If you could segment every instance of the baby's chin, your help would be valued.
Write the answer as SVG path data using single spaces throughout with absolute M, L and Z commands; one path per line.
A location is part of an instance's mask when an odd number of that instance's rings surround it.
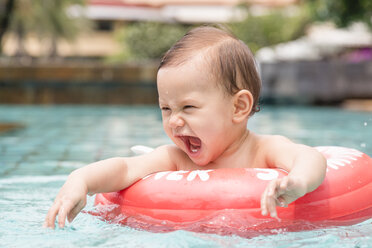
M 199 158 L 191 157 L 188 155 L 191 161 L 193 161 L 194 164 L 202 168 L 203 167 L 205 167 L 211 163 L 212 162 L 208 159 L 197 157 Z
M 203 158 L 199 157 L 201 156 L 196 157 L 192 156 L 189 151 L 188 149 L 183 146 L 181 146 L 178 144 L 176 144 L 177 147 L 184 152 L 191 161 L 196 165 L 200 167 L 204 167 L 208 165 L 211 161 L 207 159 Z

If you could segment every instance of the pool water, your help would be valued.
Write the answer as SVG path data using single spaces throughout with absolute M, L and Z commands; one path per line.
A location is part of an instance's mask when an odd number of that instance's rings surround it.
M 114 224 L 108 224 L 89 214 L 82 213 L 64 229 L 49 230 L 41 227 L 46 213 L 58 191 L 71 171 L 88 163 L 115 156 L 130 156 L 129 147 L 139 144 L 154 147 L 171 142 L 163 132 L 160 113 L 157 107 L 139 106 L 42 106 L 0 105 L 0 123 L 19 123 L 25 127 L 0 133 L 0 247 L 173 247 L 331 247 L 372 247 L 372 219 L 356 225 L 290 233 L 277 230 L 275 235 L 259 235 L 250 239 L 234 236 L 227 236 L 179 231 L 167 233 L 152 233 Z M 336 108 L 300 107 L 278 107 L 265 106 L 249 122 L 248 127 L 257 133 L 276 134 L 284 135 L 295 141 L 312 146 L 335 145 L 350 147 L 372 155 L 372 113 L 352 112 Z M 86 210 L 94 210 L 94 197 L 89 197 Z

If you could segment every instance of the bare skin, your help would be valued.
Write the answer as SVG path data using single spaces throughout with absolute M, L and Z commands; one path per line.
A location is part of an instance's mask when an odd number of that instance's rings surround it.
M 308 146 L 293 143 L 285 137 L 272 135 L 258 135 L 246 129 L 253 102 L 252 94 L 247 90 L 241 90 L 232 96 L 226 94 L 203 69 L 204 64 L 200 56 L 181 66 L 160 69 L 157 77 L 159 97 L 159 104 L 162 111 L 163 126 L 166 133 L 176 145 L 161 146 L 150 153 L 141 156 L 126 158 L 114 158 L 101 161 L 88 165 L 73 172 L 61 189 L 49 211 L 45 219 L 44 226 L 54 228 L 57 215 L 59 227 L 64 227 L 66 217 L 71 222 L 86 204 L 86 194 L 117 191 L 126 188 L 141 178 L 155 172 L 171 170 L 184 170 L 230 168 L 280 168 L 289 172 L 288 176 L 270 182 L 261 197 L 261 208 L 262 214 L 277 218 L 276 206 L 284 207 L 305 194 L 314 190 L 321 184 L 325 176 L 326 168 L 326 160 L 319 152 Z

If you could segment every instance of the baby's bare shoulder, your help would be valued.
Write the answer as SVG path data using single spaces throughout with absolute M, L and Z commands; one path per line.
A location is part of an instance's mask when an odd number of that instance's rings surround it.
M 287 156 L 287 154 L 292 152 L 297 149 L 298 144 L 296 144 L 286 137 L 281 135 L 259 135 L 256 146 L 257 148 L 257 152 L 268 165 L 273 164 L 273 160 L 277 160 L 278 157 Z
M 293 152 L 298 150 L 307 149 L 314 149 L 306 145 L 299 143 L 297 143 L 284 136 L 280 135 L 262 135 L 261 144 L 261 146 L 268 150 L 275 150 L 281 152 L 285 151 L 289 152 Z
M 171 157 L 177 158 L 181 158 L 186 155 L 185 154 L 182 150 L 175 145 L 162 145 L 154 150 L 160 153 L 166 153 Z
M 284 136 L 280 135 L 259 135 L 259 139 L 258 137 L 259 143 L 261 143 L 263 145 L 277 145 L 290 144 L 294 144 L 291 140 Z
M 185 152 L 175 145 L 164 145 L 162 146 L 157 148 L 156 150 L 159 150 L 159 152 L 167 155 L 175 165 L 176 166 L 176 170 L 185 170 L 185 168 L 189 168 L 191 164 L 194 164 L 192 162 Z

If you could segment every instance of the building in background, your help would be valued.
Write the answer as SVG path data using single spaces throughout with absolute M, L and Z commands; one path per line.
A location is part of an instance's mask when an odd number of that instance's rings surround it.
M 243 20 L 246 14 L 239 9 L 240 5 L 280 6 L 297 3 L 297 0 L 247 0 L 243 1 L 237 0 L 193 0 L 189 1 L 181 0 L 119 0 L 90 0 L 85 13 L 88 18 L 100 22 L 104 21 L 109 22 L 132 21 L 153 21 L 168 22 L 191 23 L 220 23 Z
M 247 5 L 255 7 L 255 12 L 260 12 L 260 7 L 281 7 L 296 4 L 299 0 L 189 0 L 191 1 L 183 0 L 90 0 L 85 8 L 77 6 L 72 6 L 69 10 L 69 14 L 73 16 L 84 15 L 94 23 L 94 30 L 90 32 L 80 34 L 74 42 L 58 41 L 58 55 L 64 57 L 105 57 L 119 53 L 121 49 L 120 45 L 114 38 L 114 33 L 116 29 L 121 27 L 129 22 L 146 21 L 193 24 L 200 23 L 222 23 L 240 21 L 245 18 L 246 14 L 244 10 L 238 6 Z M 43 42 L 35 36 L 30 35 L 25 42 L 25 47 L 30 55 L 37 57 L 42 56 L 44 47 Z M 10 33 L 5 37 L 4 48 L 4 54 L 10 56 L 15 55 L 17 48 L 17 44 L 15 36 Z
M 156 28 L 153 32 L 142 31 L 150 29 L 136 29 L 137 39 L 119 41 L 114 37 L 123 29 L 127 36 L 133 26 L 151 26 L 155 23 L 144 22 L 182 23 L 188 25 L 159 25 L 168 30 L 174 26 L 180 27 L 182 36 L 189 24 L 236 22 L 232 25 L 244 23 L 239 30 L 241 39 L 249 45 L 260 62 L 261 76 L 263 82 L 262 97 L 267 102 L 333 104 L 352 101 L 349 106 L 362 105 L 360 99 L 363 99 L 363 110 L 370 109 L 372 96 L 372 34 L 366 27 L 369 23 L 351 25 L 347 28 L 339 29 L 329 23 L 318 25 L 311 23 L 311 27 L 305 29 L 305 25 L 297 25 L 307 34 L 296 32 L 299 36 L 295 38 L 287 34 L 290 27 L 291 14 L 298 13 L 301 5 L 295 0 L 247 0 L 243 1 L 227 0 L 105 0 L 90 0 L 85 7 L 70 6 L 66 13 L 71 16 L 85 16 L 94 23 L 94 29 L 89 32 L 81 33 L 73 43 L 58 39 L 58 58 L 45 55 L 45 46 L 42 40 L 30 33 L 24 43 L 28 55 L 40 58 L 16 57 L 14 61 L 4 56 L 0 62 L 0 82 L 2 86 L 0 93 L 0 102 L 9 103 L 108 103 L 113 104 L 156 103 L 157 99 L 155 80 L 157 64 L 148 60 L 144 63 L 123 63 L 124 59 L 120 57 L 117 64 L 94 63 L 105 58 L 118 54 L 133 44 L 140 48 L 130 52 L 137 55 L 153 45 L 157 48 L 156 39 L 164 40 Z M 17 38 L 8 32 L 5 42 L 4 55 L 13 56 L 17 50 Z M 257 49 L 252 49 L 252 44 L 248 44 L 253 37 L 261 46 Z M 280 10 L 268 11 L 272 7 L 280 7 Z M 269 13 L 276 11 L 282 14 L 276 16 Z M 289 38 L 283 39 L 282 34 L 286 34 Z M 176 37 L 173 32 L 167 36 Z M 141 34 L 148 34 L 145 40 Z M 248 10 L 240 6 L 249 6 Z M 154 57 L 161 57 L 158 52 Z M 78 58 L 74 62 L 70 58 Z M 166 50 L 171 46 L 167 43 Z

